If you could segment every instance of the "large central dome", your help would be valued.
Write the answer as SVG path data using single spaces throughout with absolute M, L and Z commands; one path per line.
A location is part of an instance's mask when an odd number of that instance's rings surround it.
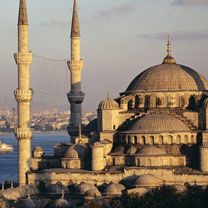
M 204 91 L 208 90 L 208 82 L 203 76 L 199 74 L 194 70 L 185 66 L 180 65 L 176 64 L 162 64 L 160 65 L 154 66 L 146 70 L 137 76 L 131 83 L 128 87 L 125 93 L 140 92 L 154 92 L 158 91 L 162 92 L 181 91 Z

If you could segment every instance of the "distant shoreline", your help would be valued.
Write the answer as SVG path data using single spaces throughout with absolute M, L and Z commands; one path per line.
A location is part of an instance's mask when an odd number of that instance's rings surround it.
M 33 135 L 48 134 L 55 134 L 53 135 L 58 134 L 63 134 L 68 135 L 67 131 L 40 131 L 42 132 L 36 131 L 38 132 L 32 132 Z M 2 133 L 1 131 L 0 136 L 8 135 L 12 135 L 15 133 L 11 132 L 4 132 Z

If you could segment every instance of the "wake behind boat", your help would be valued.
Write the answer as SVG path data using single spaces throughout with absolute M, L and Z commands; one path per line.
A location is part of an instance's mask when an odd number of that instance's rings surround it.
M 13 150 L 13 146 L 5 143 L 1 141 L 0 142 L 0 153 L 4 152 L 2 153 L 7 152 L 12 152 Z

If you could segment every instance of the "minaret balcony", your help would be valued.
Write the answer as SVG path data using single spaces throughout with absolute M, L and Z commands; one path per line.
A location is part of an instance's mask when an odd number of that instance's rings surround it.
M 17 65 L 28 65 L 32 63 L 32 52 L 29 52 L 25 53 L 20 53 L 14 54 L 14 57 Z
M 78 70 L 81 71 L 84 67 L 84 62 L 81 58 L 80 60 L 73 60 L 68 62 L 68 66 L 71 72 L 72 71 Z
M 32 98 L 33 94 L 33 90 L 32 89 L 28 90 L 18 90 L 18 89 L 14 91 L 14 94 L 17 102 L 19 103 L 23 102 L 22 103 L 26 102 L 30 102 Z
M 30 128 L 24 128 L 18 127 L 20 128 L 15 128 L 14 131 L 14 133 L 17 139 L 31 139 L 32 137 L 32 132 Z
M 78 103 L 78 104 L 83 102 L 85 94 L 82 92 L 70 92 L 66 95 L 68 96 L 68 101 L 71 103 Z

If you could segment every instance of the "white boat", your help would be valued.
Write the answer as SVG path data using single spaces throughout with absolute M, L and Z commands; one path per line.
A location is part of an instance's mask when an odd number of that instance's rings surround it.
M 13 150 L 13 146 L 5 143 L 1 141 L 0 142 L 0 153 L 3 152 L 12 152 Z

